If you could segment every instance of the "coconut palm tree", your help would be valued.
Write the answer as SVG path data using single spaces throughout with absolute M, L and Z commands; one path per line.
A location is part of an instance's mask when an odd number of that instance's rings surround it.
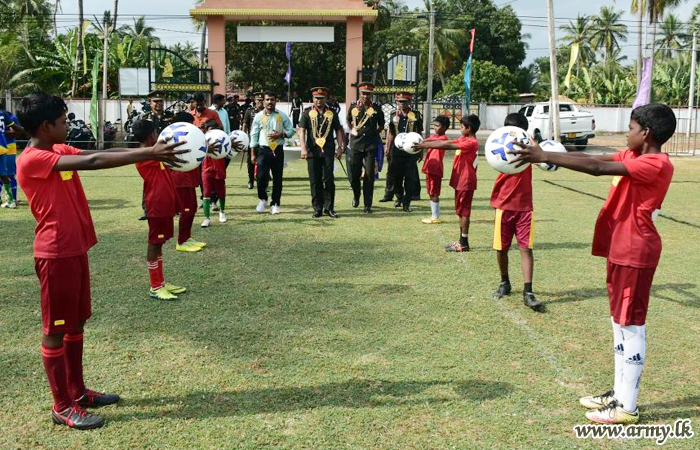
M 578 43 L 579 47 L 579 56 L 576 65 L 577 75 L 580 68 L 580 64 L 589 65 L 595 63 L 595 54 L 591 45 L 591 35 L 593 31 L 591 17 L 578 15 L 575 21 L 571 21 L 566 25 L 559 28 L 567 34 L 560 40 L 568 46 Z
M 134 38 L 140 39 L 141 38 L 148 40 L 152 40 L 154 38 L 155 28 L 147 25 L 144 16 L 133 19 L 134 23 L 134 26 L 126 25 L 120 28 L 120 29 Z
M 51 13 L 46 3 L 41 0 L 16 0 L 13 4 L 17 10 L 18 15 L 18 19 L 22 24 L 21 33 L 24 49 L 32 65 L 37 63 L 30 50 L 32 47 L 30 41 L 30 21 L 34 21 L 41 22 L 43 17 L 48 17 Z
M 594 49 L 599 50 L 603 49 L 604 61 L 607 62 L 610 55 L 616 48 L 620 48 L 620 41 L 627 42 L 627 26 L 621 23 L 621 18 L 623 11 L 615 11 L 613 7 L 603 6 L 597 16 L 594 16 L 593 21 L 591 37 L 591 43 Z
M 673 53 L 681 48 L 682 44 L 681 40 L 684 35 L 683 31 L 683 27 L 679 21 L 678 17 L 673 14 L 668 14 L 664 20 L 660 27 L 661 33 L 661 37 L 655 41 L 655 45 L 659 48 L 658 53 L 661 57 L 669 58 L 673 57 Z

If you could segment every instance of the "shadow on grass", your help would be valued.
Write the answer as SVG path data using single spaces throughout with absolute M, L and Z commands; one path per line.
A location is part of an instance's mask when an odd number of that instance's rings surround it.
M 132 411 L 114 415 L 111 420 L 120 421 L 130 421 L 134 419 L 155 419 L 163 417 L 178 418 L 203 418 L 251 415 L 267 413 L 280 413 L 330 407 L 351 408 L 369 408 L 406 406 L 443 403 L 463 399 L 476 403 L 509 395 L 514 390 L 509 383 L 473 379 L 462 381 L 415 381 L 355 380 L 311 386 L 292 387 L 213 392 L 209 391 L 195 391 L 183 396 L 157 397 L 130 400 L 126 397 L 121 405 L 138 407 L 139 411 Z M 438 388 L 440 392 L 428 393 L 431 388 Z M 445 392 L 446 388 L 451 388 L 452 392 Z
M 696 288 L 697 284 L 685 283 L 670 283 L 652 286 L 651 297 L 669 301 L 685 306 L 700 308 L 700 296 L 689 290 Z M 553 292 L 547 292 L 543 291 L 542 294 L 553 298 L 545 303 L 549 304 L 564 303 L 583 301 L 593 298 L 607 298 L 607 292 L 605 288 L 586 288 Z M 661 293 L 672 292 L 678 294 L 686 298 L 686 300 L 680 300 Z
M 129 206 L 129 202 L 123 199 L 119 198 L 106 198 L 102 199 L 89 199 L 88 203 L 91 210 L 102 210 L 121 209 Z
M 678 419 L 696 417 L 700 416 L 700 396 L 690 396 L 683 399 L 644 405 L 640 405 L 640 409 L 644 412 L 643 416 L 645 419 L 658 420 Z
M 547 243 L 535 243 L 535 251 L 551 250 L 570 249 L 579 249 L 588 248 L 592 245 L 588 242 L 558 242 L 554 243 L 551 242 Z

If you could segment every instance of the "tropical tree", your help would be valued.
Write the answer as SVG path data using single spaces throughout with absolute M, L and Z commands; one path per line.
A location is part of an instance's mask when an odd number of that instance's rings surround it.
M 150 40 L 154 40 L 154 35 L 156 30 L 152 27 L 147 25 L 145 20 L 145 16 L 141 16 L 133 19 L 133 26 L 129 25 L 125 25 L 120 28 L 120 30 L 134 38 L 141 39 Z
M 661 37 L 655 41 L 658 48 L 658 55 L 665 58 L 671 58 L 676 50 L 677 52 L 682 46 L 682 39 L 684 35 L 683 31 L 683 27 L 679 21 L 678 17 L 673 14 L 668 14 L 664 20 L 660 27 Z
M 621 18 L 623 11 L 615 11 L 611 6 L 602 6 L 598 15 L 593 17 L 591 37 L 591 44 L 595 50 L 603 50 L 604 60 L 606 62 L 615 49 L 620 49 L 620 42 L 627 42 L 627 26 L 621 23 Z
M 569 21 L 569 23 L 559 28 L 567 34 L 560 40 L 570 48 L 573 44 L 579 44 L 579 54 L 576 65 L 576 73 L 578 74 L 581 64 L 587 66 L 595 63 L 595 54 L 591 44 L 591 37 L 593 30 L 593 25 L 591 17 L 578 15 L 575 21 Z
M 21 38 L 26 54 L 33 65 L 36 62 L 31 53 L 30 30 L 30 23 L 33 29 L 42 28 L 46 17 L 49 17 L 50 11 L 47 3 L 43 0 L 15 0 L 14 5 L 17 11 L 17 20 L 22 24 L 21 31 Z

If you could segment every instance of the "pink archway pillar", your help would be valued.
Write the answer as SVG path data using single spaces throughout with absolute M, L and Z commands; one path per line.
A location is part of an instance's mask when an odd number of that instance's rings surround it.
M 346 63 L 345 84 L 346 94 L 345 101 L 347 106 L 357 100 L 357 91 L 352 85 L 356 80 L 358 70 L 362 70 L 363 28 L 363 22 L 362 17 L 348 17 L 346 23 Z M 207 20 L 209 39 L 208 54 L 209 64 L 213 71 L 213 79 L 220 84 L 214 86 L 214 93 L 226 94 L 226 75 L 225 32 L 226 20 L 220 16 L 209 16 Z

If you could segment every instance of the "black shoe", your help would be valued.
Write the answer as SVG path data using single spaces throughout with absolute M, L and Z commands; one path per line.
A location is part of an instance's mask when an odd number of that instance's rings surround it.
M 98 407 L 110 405 L 117 403 L 120 399 L 120 398 L 117 394 L 103 393 L 87 389 L 83 395 L 75 401 L 78 405 L 84 408 L 89 407 Z
M 320 210 L 315 210 L 313 213 L 312 217 L 314 218 L 318 218 L 322 216 L 323 212 Z
M 498 300 L 499 299 L 510 294 L 511 292 L 511 286 L 509 282 L 508 281 L 504 281 L 499 284 L 497 291 L 495 291 L 493 295 L 494 299 Z
M 396 208 L 398 208 L 402 207 L 403 204 L 401 200 L 397 200 L 394 204 L 395 209 Z
M 339 216 L 334 210 L 330 209 L 331 210 L 325 210 L 324 213 L 325 214 L 330 217 L 333 218 L 338 218 Z
M 148 219 L 146 215 L 147 214 L 145 214 L 141 215 L 138 219 L 138 220 L 143 221 Z
M 545 312 L 545 306 L 537 300 L 534 294 L 530 292 L 523 292 L 523 300 L 525 305 L 530 308 L 537 312 Z
M 380 202 L 388 202 L 392 201 L 392 199 L 394 198 L 385 196 L 378 201 Z
M 365 206 L 364 209 L 364 213 L 367 214 L 371 214 L 372 212 L 372 207 L 370 206 Z
M 253 182 L 248 182 L 247 187 L 249 189 L 253 189 Z
M 412 212 L 412 209 L 410 207 L 410 203 L 407 203 L 403 204 L 403 210 L 408 213 Z
M 415 201 L 419 201 L 421 200 L 420 196 L 414 196 L 410 198 L 412 199 L 410 200 Z
M 355 208 L 357 208 L 359 205 L 359 198 L 354 198 L 352 203 L 352 207 Z
M 72 406 L 62 411 L 58 412 L 52 409 L 52 419 L 55 424 L 60 425 L 64 425 L 79 430 L 88 430 L 102 427 L 104 424 L 104 419 L 98 416 L 92 414 L 86 411 L 77 404 L 73 404 Z

